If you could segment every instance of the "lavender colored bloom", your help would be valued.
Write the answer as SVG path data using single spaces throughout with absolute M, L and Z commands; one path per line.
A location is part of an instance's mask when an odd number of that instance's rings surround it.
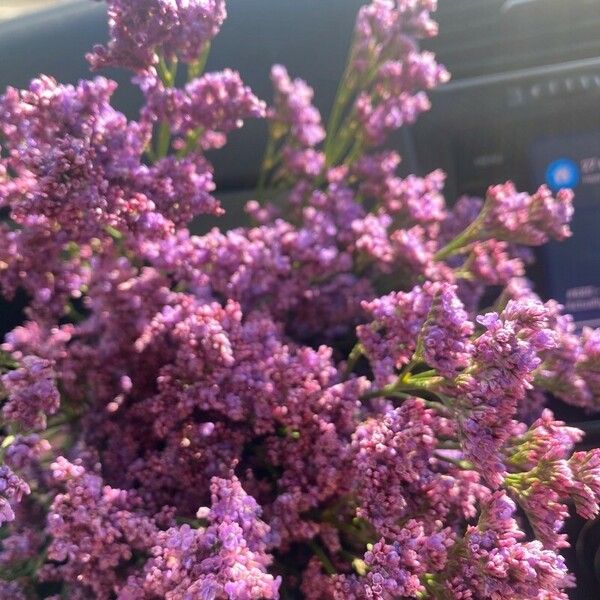
M 573 213 L 572 203 L 574 195 L 570 190 L 560 190 L 554 198 L 547 186 L 542 186 L 532 197 L 526 193 L 519 193 L 512 183 L 489 187 L 483 212 L 484 218 L 484 227 L 491 237 L 496 236 L 509 241 L 531 245 L 542 245 L 551 239 L 562 240 L 572 235 L 568 226 Z
M 384 143 L 389 133 L 398 129 L 404 125 L 414 123 L 419 115 L 431 107 L 425 91 L 449 80 L 449 75 L 444 67 L 435 62 L 434 54 L 428 53 L 410 52 L 399 61 L 390 60 L 380 66 L 372 94 L 364 93 L 360 94 L 355 105 L 356 114 L 367 144 L 373 146 L 379 146 Z
M 398 292 L 363 304 L 363 309 L 374 318 L 371 323 L 357 327 L 357 335 L 369 359 L 378 384 L 383 385 L 391 382 L 395 372 L 407 364 L 414 357 L 423 360 L 445 376 L 452 377 L 469 364 L 471 349 L 469 338 L 473 331 L 473 324 L 469 321 L 463 305 L 456 295 L 456 287 L 443 283 L 428 283 L 421 287 L 416 287 L 409 293 Z
M 426 363 L 437 370 L 442 376 L 451 378 L 468 365 L 471 357 L 472 345 L 469 339 L 474 331 L 473 323 L 469 321 L 468 316 L 461 301 L 456 294 L 456 287 L 448 284 L 442 284 L 436 294 L 426 322 L 421 333 L 421 338 L 423 357 Z
M 15 514 L 13 510 L 13 506 L 21 501 L 24 495 L 30 494 L 30 489 L 29 485 L 12 472 L 8 466 L 2 465 L 0 468 L 0 525 L 15 520 Z
M 600 511 L 600 453 L 597 449 L 590 452 L 576 452 L 569 460 L 569 466 L 573 473 L 575 483 L 571 493 L 578 512 L 583 518 L 590 520 L 596 517 Z
M 445 201 L 442 192 L 446 176 L 443 171 L 437 170 L 422 178 L 410 175 L 403 179 L 392 180 L 388 191 L 384 198 L 384 205 L 390 213 L 399 213 L 420 224 L 438 223 L 445 218 Z
M 371 64 L 375 62 L 387 51 L 402 53 L 409 49 L 414 48 L 414 43 L 408 36 L 419 38 L 429 37 L 437 33 L 437 25 L 431 18 L 430 13 L 435 10 L 437 3 L 433 0 L 403 1 L 397 2 L 393 0 L 373 0 L 370 4 L 363 6 L 358 14 L 355 31 L 354 67 L 360 71 L 366 70 Z
M 0 99 L 0 128 L 6 139 L 9 167 L 15 174 L 9 187 L 0 190 L 2 203 L 11 207 L 11 217 L 18 223 L 30 228 L 30 219 L 35 216 L 47 219 L 46 227 L 50 230 L 60 226 L 64 238 L 84 241 L 94 236 L 102 236 L 102 228 L 106 226 L 120 227 L 137 217 L 136 197 L 127 190 L 126 180 L 135 173 L 145 143 L 144 134 L 136 123 L 128 123 L 126 117 L 110 106 L 110 98 L 116 87 L 115 83 L 100 77 L 92 81 L 82 81 L 77 86 L 59 85 L 52 78 L 42 77 L 33 81 L 27 90 L 20 91 L 10 88 Z
M 52 232 L 53 228 L 44 217 L 28 217 L 23 224 L 23 229 L 14 230 L 6 223 L 0 224 L 0 261 L 4 267 L 0 271 L 0 285 L 3 295 L 12 299 L 19 289 L 24 289 L 31 297 L 31 316 L 42 321 L 51 320 L 64 312 L 66 303 L 75 298 L 80 298 L 90 275 L 89 265 L 87 261 L 91 253 L 90 245 L 81 245 L 76 253 L 72 244 L 65 240 L 57 240 Z M 43 264 L 38 260 L 41 255 L 45 258 Z M 65 261 L 65 256 L 71 257 Z
M 396 370 L 400 369 L 410 361 L 417 347 L 418 335 L 431 307 L 431 295 L 417 287 L 409 293 L 399 292 L 388 295 L 363 304 L 363 308 L 372 319 L 371 323 L 359 326 L 357 330 L 357 336 L 365 350 L 366 355 L 369 359 L 378 385 L 384 385 L 392 381 Z
M 225 0 L 177 0 L 178 26 L 163 45 L 166 54 L 171 56 L 176 55 L 187 62 L 192 62 L 198 59 L 205 47 L 218 33 L 227 15 Z
M 204 149 L 223 147 L 226 141 L 226 134 L 241 127 L 245 119 L 265 117 L 266 111 L 265 103 L 258 99 L 249 87 L 244 84 L 238 72 L 228 69 L 218 72 L 210 72 L 191 80 L 182 88 L 167 87 L 158 79 L 157 72 L 153 69 L 135 78 L 145 96 L 146 102 L 142 110 L 142 122 L 151 124 L 156 121 L 168 123 L 172 132 L 179 137 L 173 143 L 181 150 L 185 150 L 186 141 L 184 136 L 194 136 L 197 144 Z
M 52 415 L 58 410 L 60 403 L 60 395 L 55 383 L 55 375 L 50 362 L 35 356 L 25 356 L 19 368 L 2 376 L 1 380 L 8 396 L 7 400 L 2 409 L 2 413 L 5 419 L 12 422 L 18 423 L 27 428 L 45 427 L 47 415 Z
M 283 162 L 290 173 L 300 178 L 309 179 L 313 179 L 319 176 L 325 167 L 325 158 L 323 153 L 310 148 L 299 150 L 287 145 L 282 151 Z
M 355 110 L 367 143 L 372 146 L 379 146 L 383 144 L 390 133 L 406 125 L 413 124 L 421 113 L 428 111 L 432 105 L 426 95 L 422 92 L 412 95 L 395 96 L 389 91 L 383 100 L 376 104 L 368 94 L 361 94 L 357 100 Z
M 441 268 L 440 264 L 434 262 L 434 253 L 437 247 L 437 243 L 429 237 L 427 230 L 419 224 L 409 229 L 398 229 L 392 233 L 390 237 L 397 257 L 398 262 L 404 266 L 408 271 L 434 280 L 439 279 L 437 271 Z
M 116 489 L 103 484 L 102 478 L 98 475 L 87 471 L 83 466 L 70 463 L 61 457 L 52 466 L 55 480 L 65 482 L 66 490 L 56 496 L 48 514 L 47 531 L 52 540 L 48 549 L 48 558 L 57 562 L 46 567 L 44 573 L 46 579 L 56 579 L 81 585 L 100 600 L 111 598 L 115 589 L 125 581 L 133 552 L 146 552 L 152 547 L 157 531 L 152 519 L 141 513 L 141 499 L 132 492 Z
M 162 50 L 167 57 L 176 55 L 188 62 L 198 59 L 203 49 L 216 35 L 226 17 L 225 0 L 108 0 L 109 33 L 110 39 L 107 46 L 96 46 L 88 58 L 93 68 L 98 69 L 107 66 L 120 66 L 136 71 L 144 70 L 156 61 L 156 52 Z
M 369 420 L 357 428 L 353 438 L 354 467 L 356 475 L 356 492 L 360 501 L 358 514 L 374 524 L 378 531 L 392 535 L 396 532 L 398 523 L 411 515 L 425 513 L 440 517 L 455 509 L 466 515 L 473 514 L 473 504 L 481 491 L 478 486 L 478 477 L 470 478 L 451 477 L 436 457 L 434 451 L 437 445 L 436 437 L 443 429 L 443 422 L 418 399 L 408 401 L 398 409 L 386 411 L 384 415 Z M 451 495 L 448 487 L 454 488 Z
M 510 462 L 523 472 L 506 475 L 506 486 L 515 496 L 526 513 L 538 539 L 546 546 L 553 549 L 568 545 L 561 531 L 569 512 L 565 503 L 572 499 L 579 514 L 588 519 L 594 518 L 599 510 L 600 489 L 598 482 L 600 459 L 597 450 L 575 453 L 569 458 L 575 443 L 581 440 L 583 432 L 567 427 L 563 423 L 554 421 L 551 413 L 547 410 L 539 421 L 533 424 L 528 432 L 516 440 L 516 444 L 508 450 Z
M 356 248 L 358 252 L 362 253 L 377 263 L 380 268 L 388 270 L 390 265 L 396 262 L 396 253 L 389 237 L 388 229 L 392 222 L 392 217 L 387 214 L 376 215 L 370 214 L 361 219 L 357 219 L 352 223 L 352 227 L 357 236 L 356 243 Z
M 358 15 L 347 80 L 349 87 L 356 86 L 358 94 L 354 103 L 354 112 L 361 141 L 368 146 L 378 146 L 383 144 L 389 134 L 404 125 L 414 122 L 418 115 L 429 108 L 430 104 L 425 91 L 448 80 L 449 75 L 443 66 L 437 64 L 433 55 L 427 52 L 420 52 L 417 40 L 435 33 L 438 29 L 430 17 L 430 12 L 435 9 L 435 2 L 394 2 L 386 0 L 378 0 L 362 8 Z
M 524 265 L 522 260 L 518 258 L 514 258 L 510 256 L 508 243 L 494 240 L 489 240 L 484 242 L 478 242 L 474 244 L 471 250 L 471 254 L 467 260 L 465 267 L 476 279 L 490 285 L 505 285 L 514 278 L 523 276 L 525 271 Z
M 24 529 L 24 530 L 12 533 L 3 539 L 1 544 L 0 559 L 0 564 L 3 568 L 18 567 L 18 564 L 35 558 L 39 552 L 42 544 L 43 538 L 40 533 L 32 529 Z
M 450 210 L 449 210 L 441 224 L 441 230 L 440 241 L 446 243 L 459 235 L 470 225 L 474 222 L 479 215 L 483 206 L 483 202 L 480 198 L 465 196 L 461 196 Z
M 541 547 L 540 542 L 521 542 L 524 535 L 518 528 L 513 516 L 516 506 L 503 492 L 496 492 L 484 504 L 477 528 L 469 525 L 462 544 L 458 545 L 457 559 L 453 566 L 440 578 L 441 588 L 452 597 L 461 597 L 465 594 L 475 593 L 480 596 L 505 599 L 518 598 L 536 600 L 542 597 L 565 598 L 563 591 L 570 583 L 563 557 Z
M 28 469 L 37 464 L 40 457 L 51 449 L 50 443 L 36 434 L 22 436 L 17 436 L 6 450 L 5 459 L 6 464 L 14 470 L 23 471 Z
M 271 78 L 275 91 L 274 106 L 269 116 L 274 123 L 289 130 L 290 139 L 304 148 L 311 148 L 320 143 L 325 138 L 325 132 L 322 126 L 320 112 L 312 105 L 313 91 L 302 79 L 291 79 L 285 67 L 276 64 L 271 70 Z
M 511 300 L 501 314 L 490 313 L 477 319 L 487 330 L 475 340 L 472 367 L 457 379 L 456 393 L 464 400 L 456 405 L 461 425 L 464 453 L 481 471 L 493 486 L 500 486 L 505 470 L 499 451 L 510 435 L 510 424 L 515 415 L 519 403 L 523 401 L 533 379 L 533 373 L 540 364 L 539 352 L 554 347 L 554 336 L 549 329 L 544 307 L 540 302 Z
M 582 379 L 585 383 L 585 385 L 593 399 L 591 403 L 595 408 L 600 398 L 600 329 L 592 329 L 586 326 L 581 333 L 581 354 L 575 368 L 577 373 L 577 377 Z
M 166 157 L 147 169 L 145 173 L 140 173 L 140 180 L 144 182 L 143 186 L 146 194 L 152 200 L 159 212 L 179 226 L 186 226 L 196 216 L 200 214 L 208 214 L 219 215 L 223 213 L 219 203 L 210 193 L 215 189 L 211 167 L 204 159 L 197 157 L 190 157 L 178 160 L 173 157 Z
M 199 78 L 193 80 L 185 86 L 182 110 L 182 130 L 187 131 L 199 128 L 207 130 L 227 133 L 238 128 L 242 125 L 243 119 L 255 117 L 261 117 L 265 115 L 265 106 L 242 81 L 238 73 L 227 69 L 221 72 L 208 73 Z
M 426 534 L 422 525 L 414 521 L 409 521 L 393 543 L 389 544 L 382 540 L 373 545 L 372 549 L 367 551 L 364 558 L 368 571 L 364 584 L 366 593 L 362 597 L 369 598 L 369 589 L 374 597 L 379 597 L 389 599 L 400 597 L 414 597 L 425 590 L 420 578 L 429 568 L 442 569 L 445 565 L 447 557 L 447 548 L 451 543 L 451 539 L 445 540 L 444 537 L 450 537 L 448 533 L 430 537 Z
M 575 326 L 571 315 L 563 314 L 563 307 L 554 301 L 549 301 L 546 305 L 549 324 L 555 333 L 556 346 L 540 354 L 543 361 L 536 374 L 536 384 L 554 394 L 567 403 L 586 408 L 594 407 L 595 403 L 594 394 L 587 380 L 586 358 L 581 339 L 575 334 Z M 593 386 L 593 377 L 591 381 Z
M 539 419 L 534 422 L 526 432 L 516 436 L 505 451 L 511 464 L 523 470 L 533 469 L 546 455 L 565 457 L 573 450 L 576 443 L 580 442 L 583 437 L 583 432 L 575 428 L 566 426 L 564 422 L 555 420 L 551 410 L 544 409 Z
M 211 485 L 212 508 L 204 510 L 210 524 L 206 529 L 193 530 L 187 525 L 161 532 L 157 536 L 156 544 L 152 550 L 153 556 L 147 562 L 141 575 L 132 578 L 118 596 L 120 600 L 131 600 L 139 598 L 238 598 L 242 600 L 268 600 L 278 598 L 279 579 L 267 574 L 266 568 L 272 560 L 266 552 L 266 537 L 270 528 L 259 519 L 261 511 L 254 499 L 246 494 L 237 479 L 226 480 L 214 478 Z
M 6 581 L 0 580 L 0 598 L 8 600 L 27 600 L 27 597 L 20 583 L 16 581 Z

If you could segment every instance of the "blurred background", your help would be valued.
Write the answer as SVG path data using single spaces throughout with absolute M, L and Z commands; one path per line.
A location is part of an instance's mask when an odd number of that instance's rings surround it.
M 446 197 L 450 203 L 463 194 L 482 195 L 488 185 L 513 179 L 520 188 L 531 191 L 544 182 L 555 190 L 567 186 L 576 189 L 574 235 L 571 241 L 544 247 L 531 274 L 543 296 L 559 299 L 575 317 L 579 326 L 600 324 L 600 0 L 439 0 L 440 36 L 428 44 L 453 74 L 452 81 L 432 94 L 433 109 L 412 128 L 402 132 L 394 142 L 403 157 L 402 170 L 422 174 L 441 167 L 448 173 Z M 365 0 L 228 0 L 229 17 L 211 52 L 208 69 L 235 68 L 260 97 L 270 99 L 269 68 L 276 61 L 285 64 L 293 75 L 305 78 L 316 89 L 316 102 L 326 118 L 348 50 L 356 10 Z M 23 87 L 41 71 L 68 83 L 90 75 L 83 57 L 93 44 L 106 40 L 105 3 L 86 0 L 0 0 L 0 91 L 7 85 Z M 228 215 L 219 223 L 226 228 L 243 220 L 242 205 L 251 195 L 266 136 L 265 124 L 249 122 L 244 129 L 234 134 L 225 150 L 210 156 Z M 575 600 L 600 599 L 600 524 L 573 520 L 569 530 L 573 547 L 566 558 L 579 579 L 571 597 Z M 118 107 L 134 118 L 140 100 L 126 73 L 106 72 L 122 84 L 114 97 Z M 18 306 L 3 307 L 0 329 L 11 329 L 21 317 Z M 560 406 L 553 407 L 562 418 L 575 423 L 588 417 Z M 600 446 L 600 430 L 587 439 L 592 446 Z M 215 223 L 206 219 L 194 226 L 199 232 Z
M 0 21 L 2 21 L 18 17 L 31 12 L 54 6 L 67 0 L 3 0 L 0 3 Z

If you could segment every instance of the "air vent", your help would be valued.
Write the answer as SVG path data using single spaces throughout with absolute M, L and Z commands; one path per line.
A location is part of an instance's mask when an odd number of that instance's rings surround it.
M 429 47 L 435 51 L 457 79 L 558 63 L 600 56 L 600 0 L 439 0 L 437 19 L 440 24 L 440 36 L 430 42 Z

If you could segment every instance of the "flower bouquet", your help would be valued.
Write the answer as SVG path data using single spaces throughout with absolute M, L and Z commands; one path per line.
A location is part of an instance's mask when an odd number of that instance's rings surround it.
M 431 53 L 420 51 L 419 41 L 436 34 L 435 0 L 374 0 L 360 9 L 346 68 L 327 124 L 312 103 L 313 89 L 278 65 L 272 69 L 274 96 L 268 105 L 256 97 L 235 71 L 204 72 L 211 44 L 226 16 L 224 0 L 108 0 L 110 41 L 88 55 L 93 70 L 112 65 L 129 69 L 144 98 L 138 119 L 132 122 L 110 105 L 116 84 L 102 77 L 66 86 L 42 75 L 23 90 L 9 88 L 0 99 L 0 287 L 5 298 L 20 293 L 28 299 L 23 322 L 5 337 L 1 356 L 0 599 L 139 600 L 304 599 L 564 600 L 573 581 L 560 554 L 568 542 L 561 530 L 571 508 L 590 520 L 600 511 L 600 451 L 573 452 L 584 433 L 557 420 L 545 406 L 547 394 L 590 411 L 600 407 L 600 330 L 577 333 L 572 320 L 555 301 L 542 302 L 524 276 L 531 247 L 570 236 L 571 191 L 522 193 L 509 182 L 490 187 L 485 198 L 462 198 L 450 208 L 443 199 L 444 173 L 399 177 L 400 155 L 385 147 L 390 135 L 429 108 L 427 91 L 450 77 Z M 206 151 L 218 149 L 246 119 L 265 119 L 269 135 L 256 193 L 245 206 L 252 226 L 194 236 L 187 229 L 192 219 L 223 214 Z

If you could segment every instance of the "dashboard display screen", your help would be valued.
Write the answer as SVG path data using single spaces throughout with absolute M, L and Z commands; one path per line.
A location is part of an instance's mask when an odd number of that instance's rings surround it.
M 547 287 L 547 295 L 564 304 L 567 312 L 572 313 L 579 328 L 586 325 L 594 327 L 600 326 L 600 131 L 540 139 L 533 144 L 532 157 L 534 176 L 536 185 L 546 183 L 554 192 L 566 186 L 575 190 L 575 215 L 572 222 L 573 236 L 565 242 L 548 244 L 543 250 L 543 265 Z

